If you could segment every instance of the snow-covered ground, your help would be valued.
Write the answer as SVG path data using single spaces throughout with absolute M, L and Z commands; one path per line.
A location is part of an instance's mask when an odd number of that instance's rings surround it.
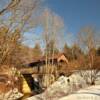
M 34 96 L 31 97 L 24 100 L 74 100 L 72 99 L 77 100 L 100 100 L 100 85 L 92 86 L 93 87 L 88 87 L 88 86 L 85 81 L 79 74 L 79 72 L 78 74 L 77 72 L 73 74 L 69 77 L 62 76 L 55 82 L 46 89 L 44 93 Z M 99 81 L 100 83 L 100 78 L 98 78 L 97 83 L 100 84 Z
M 44 100 L 57 100 L 62 97 L 66 95 L 68 95 L 74 92 L 75 91 L 79 90 L 81 88 L 86 87 L 85 81 L 79 76 L 76 77 L 76 75 L 73 75 L 69 77 L 62 76 L 55 82 L 50 86 L 49 86 L 45 92 L 39 95 L 34 96 L 26 99 L 27 100 L 41 100 L 39 99 Z
M 100 85 L 95 85 L 97 86 L 93 86 L 83 89 L 82 89 L 72 94 L 59 99 L 60 100 L 74 100 L 72 99 L 77 100 L 100 100 Z

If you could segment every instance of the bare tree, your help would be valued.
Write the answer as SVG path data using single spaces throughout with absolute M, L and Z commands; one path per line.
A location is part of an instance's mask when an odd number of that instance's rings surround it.
M 1 15 L 7 11 L 8 11 L 16 7 L 17 5 L 18 7 L 18 3 L 19 4 L 21 0 L 11 0 L 10 2 L 5 8 L 0 11 L 0 15 Z
M 54 13 L 48 9 L 45 9 L 41 15 L 39 19 L 40 19 L 40 22 L 43 28 L 43 33 L 42 37 L 43 35 L 42 39 L 44 40 L 45 48 L 45 59 L 46 57 L 45 62 L 46 64 L 44 69 L 45 71 L 45 73 L 49 73 L 51 74 L 53 73 L 54 63 L 54 58 L 56 51 L 55 53 L 55 48 L 57 48 L 61 38 L 63 38 L 62 33 L 63 35 L 63 29 L 64 27 L 62 19 Z M 48 48 L 50 45 L 51 40 L 53 42 L 52 47 L 53 48 Z M 52 58 L 52 62 L 51 60 Z
M 0 58 L 0 64 L 2 64 L 6 61 L 7 63 L 6 59 L 10 58 L 9 59 L 9 61 L 12 61 L 11 58 L 8 57 L 13 56 L 14 56 L 16 52 L 16 56 L 21 53 L 17 53 L 20 51 L 21 51 L 21 47 L 23 40 L 23 33 L 24 31 L 28 31 L 30 28 L 30 23 L 29 23 L 32 18 L 30 17 L 33 16 L 33 12 L 36 11 L 39 4 L 39 2 L 40 0 L 39 1 L 35 0 L 29 0 L 27 3 L 26 0 L 12 0 L 8 5 L 8 6 L 4 8 L 6 9 L 1 11 L 2 13 L 6 10 L 8 11 L 7 13 L 11 12 L 10 13 L 10 14 L 8 18 L 3 18 L 4 16 L 4 14 L 2 15 L 1 16 L 2 23 L 0 23 L 0 50 L 1 57 Z M 34 25 L 33 26 L 34 28 Z M 32 26 L 31 27 L 32 29 Z
M 85 27 L 87 28 L 82 29 L 79 34 L 80 45 L 84 51 L 86 55 L 84 58 L 83 63 L 81 63 L 85 66 L 80 65 L 82 66 L 79 67 L 83 70 L 79 72 L 81 72 L 81 76 L 86 80 L 86 82 L 92 85 L 94 85 L 96 80 L 98 77 L 98 73 L 100 72 L 100 68 L 97 66 L 98 67 L 94 66 L 96 62 L 95 62 L 97 58 L 96 53 L 96 48 L 98 44 L 98 37 L 97 39 L 98 35 L 94 29 L 90 27 Z
M 25 51 L 25 47 L 24 49 L 23 46 L 22 42 L 26 40 L 23 39 L 23 36 L 24 32 L 29 30 L 30 28 L 34 28 L 34 27 L 33 23 L 31 26 L 30 19 L 31 21 L 33 17 L 31 16 L 34 16 L 34 12 L 37 11 L 37 10 L 39 3 L 40 0 L 36 1 L 38 0 L 28 0 L 28 3 L 27 0 L 13 0 L 7 5 L 9 6 L 5 7 L 2 11 L 1 9 L 0 16 L 0 70 L 3 65 L 9 66 L 8 67 L 8 69 L 9 69 L 13 68 L 11 66 L 15 67 L 19 68 L 18 67 L 23 65 L 24 63 L 25 65 L 25 55 L 26 55 L 24 51 Z M 16 76 L 15 74 L 11 79 L 11 80 L 14 85 L 14 80 L 13 78 L 17 77 Z M 11 89 L 13 89 L 16 87 L 12 85 Z M 7 18 L 5 17 L 3 16 L 7 16 Z M 7 70 L 8 71 L 9 73 L 9 70 Z

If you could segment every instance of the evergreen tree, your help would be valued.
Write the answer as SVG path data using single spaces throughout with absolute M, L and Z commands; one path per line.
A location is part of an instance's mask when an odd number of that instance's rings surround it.
M 69 45 L 65 44 L 62 51 L 69 60 L 73 59 L 72 58 L 72 55 L 71 48 L 67 46 Z
M 56 48 L 55 43 L 52 39 L 47 45 L 47 49 L 46 47 L 45 52 L 47 52 L 47 55 L 52 56 L 52 55 L 54 51 L 54 55 L 59 53 L 59 51 L 57 47 Z
M 82 53 L 81 49 L 78 45 L 74 44 L 71 49 L 73 59 L 78 59 L 79 56 L 83 54 Z
M 38 58 L 42 56 L 42 52 L 41 48 L 39 44 L 35 44 L 34 48 L 33 49 L 33 54 L 34 58 Z
M 99 57 L 100 55 L 100 47 L 98 47 L 96 51 L 96 53 Z

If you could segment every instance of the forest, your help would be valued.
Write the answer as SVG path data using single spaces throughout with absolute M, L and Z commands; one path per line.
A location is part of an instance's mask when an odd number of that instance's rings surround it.
M 88 86 L 91 86 L 96 85 L 96 81 L 99 79 L 100 75 L 100 32 L 96 28 L 91 25 L 85 26 L 80 28 L 75 36 L 75 40 L 73 41 L 74 40 L 67 35 L 72 33 L 68 32 L 65 32 L 65 27 L 63 19 L 49 8 L 44 7 L 43 2 L 42 0 L 11 0 L 1 9 L 0 10 L 0 94 L 0 98 L 3 96 L 1 94 L 4 94 L 4 98 L 8 91 L 12 90 L 12 92 L 8 97 L 4 99 L 5 98 L 1 99 L 0 100 L 18 100 L 13 98 L 9 99 L 9 98 L 15 88 L 24 95 L 24 93 L 22 88 L 23 80 L 25 80 L 24 73 L 27 69 L 27 75 L 30 75 L 30 71 L 31 72 L 31 76 L 35 77 L 35 75 L 37 79 L 40 78 L 39 85 L 40 88 L 41 86 L 41 92 L 45 91 L 49 86 L 59 79 L 60 76 L 69 77 L 75 72 L 78 72 L 80 77 L 82 77 L 85 81 Z M 36 94 L 40 94 L 39 89 L 35 90 L 34 89 L 31 91 L 31 95 Z M 35 69 L 36 67 L 38 70 L 38 74 L 36 75 L 31 71 Z M 41 81 L 42 80 L 45 84 L 44 88 L 42 88 Z M 73 42 L 71 45 L 66 41 L 70 40 Z M 32 62 L 35 66 L 35 67 L 28 65 Z M 41 68 L 42 65 L 42 71 L 43 72 L 39 72 L 39 66 Z M 22 74 L 19 70 L 23 70 L 26 69 Z M 52 99 L 40 99 L 43 100 L 54 100 Z M 37 99 L 28 99 L 31 100 L 39 100 Z M 42 77 L 38 77 L 43 73 Z M 40 64 L 45 64 L 43 65 Z M 34 79 L 29 79 L 32 80 Z

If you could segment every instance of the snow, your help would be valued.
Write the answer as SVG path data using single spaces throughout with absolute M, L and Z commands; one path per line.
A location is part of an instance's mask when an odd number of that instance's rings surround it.
M 80 74 L 76 72 L 69 77 L 62 76 L 45 90 L 46 91 L 41 94 L 34 96 L 31 97 L 26 99 L 27 100 L 74 100 L 72 99 L 77 100 L 100 100 L 100 85 L 93 86 L 89 87 L 88 86 L 85 81 L 80 75 Z M 100 82 L 100 79 L 96 80 L 99 82 Z
M 91 94 L 73 94 L 68 96 L 67 96 L 60 99 L 58 100 L 74 100 L 72 99 L 77 100 L 100 100 L 100 96 L 95 95 Z
M 66 95 L 68 95 L 72 93 L 74 92 L 72 91 L 75 91 L 83 87 L 85 87 L 85 81 L 84 82 L 82 78 L 77 76 L 76 78 L 76 75 L 73 75 L 69 77 L 62 76 L 55 82 L 50 86 L 47 88 L 45 92 L 39 95 L 34 96 L 26 99 L 29 100 L 39 100 L 41 97 L 41 100 L 57 100 L 62 97 Z M 70 81 L 71 82 L 68 82 L 68 78 Z M 78 86 L 81 85 L 81 87 Z M 84 84 L 82 84 L 83 82 Z
M 93 86 L 83 89 L 82 89 L 72 94 L 59 99 L 60 100 L 73 100 L 71 99 L 78 100 L 100 100 L 100 85 L 95 85 L 97 86 Z
M 18 92 L 18 89 L 17 88 L 13 88 L 15 89 L 11 90 L 4 94 L 5 93 L 0 94 L 0 100 L 16 100 L 22 97 L 24 95 L 22 93 Z

